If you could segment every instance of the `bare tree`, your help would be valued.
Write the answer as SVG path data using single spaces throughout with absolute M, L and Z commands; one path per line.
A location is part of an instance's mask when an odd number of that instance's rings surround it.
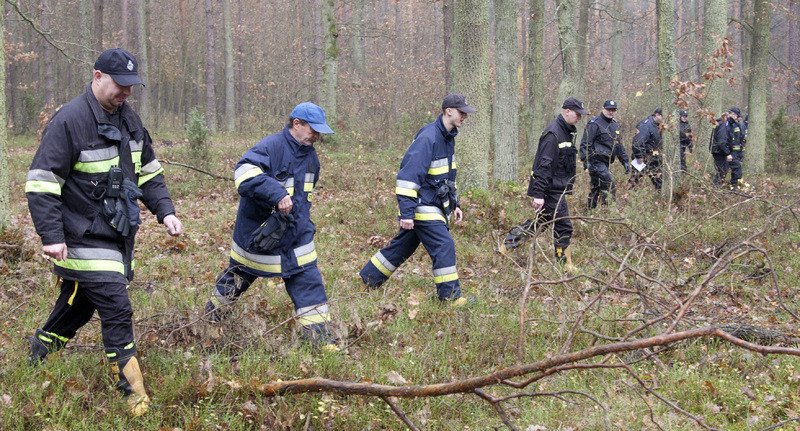
M 613 13 L 614 18 L 613 27 L 613 31 L 611 43 L 611 93 L 610 97 L 613 99 L 620 99 L 622 95 L 623 64 L 624 60 L 623 49 L 623 23 L 622 18 L 624 14 L 624 0 L 614 0 Z
M 495 0 L 495 16 L 496 26 L 495 49 L 496 62 L 495 83 L 495 101 L 492 116 L 494 143 L 494 165 L 493 176 L 495 180 L 508 181 L 516 180 L 518 160 L 518 122 L 519 112 L 517 66 L 517 35 L 516 0 Z
M 745 166 L 750 173 L 763 173 L 765 165 L 767 113 L 766 108 L 768 88 L 769 59 L 770 45 L 771 2 L 767 0 L 755 0 L 752 51 L 750 68 L 751 72 L 750 87 L 748 104 L 749 122 L 747 141 L 747 162 Z
M 574 25 L 575 15 L 575 0 L 558 0 L 557 14 L 559 41 L 559 47 L 562 63 L 563 75 L 559 85 L 557 100 L 560 102 L 570 96 L 583 97 L 582 81 L 578 55 L 579 47 L 579 39 Z
M 93 19 L 92 42 L 92 46 L 95 52 L 101 52 L 104 47 L 103 35 L 104 29 L 104 8 L 105 0 L 93 0 Z
M 149 0 L 138 0 L 138 39 L 139 51 L 138 55 L 139 67 L 139 74 L 143 81 L 147 84 L 150 73 L 150 69 L 149 65 L 150 61 L 148 37 L 149 37 L 148 25 L 149 19 Z M 150 87 L 142 86 L 139 90 L 139 114 L 145 124 L 150 124 L 153 119 L 150 94 Z
M 7 151 L 8 142 L 7 135 L 6 87 L 6 68 L 5 49 L 0 49 L 0 168 L 0 205 L 0 233 L 4 232 L 10 225 L 12 207 L 9 194 L 9 183 Z M 5 46 L 5 13 L 1 13 L 0 18 L 0 45 Z M 4 10 L 0 7 L 0 13 Z
M 665 128 L 663 136 L 664 165 L 662 169 L 664 184 L 662 190 L 671 201 L 674 189 L 680 184 L 680 164 L 678 147 L 679 143 L 677 132 L 677 116 L 674 107 L 674 96 L 670 85 L 672 81 L 677 81 L 676 71 L 675 38 L 675 13 L 673 0 L 657 0 L 658 40 L 659 80 L 660 89 L 659 94 L 659 102 L 664 112 L 664 122 Z
M 235 129 L 235 113 L 234 74 L 232 26 L 231 11 L 231 5 L 230 0 L 222 0 L 223 11 L 225 42 L 225 81 L 226 85 L 225 106 L 226 123 L 228 132 L 233 132 Z
M 705 70 L 703 71 L 707 82 L 707 93 L 702 106 L 713 117 L 719 116 L 723 110 L 722 88 L 725 84 L 725 80 L 717 76 L 719 55 L 715 55 L 723 46 L 726 34 L 727 24 L 727 5 L 725 1 L 719 0 L 705 0 L 704 5 L 703 50 Z M 708 142 L 713 124 L 705 117 L 704 121 L 700 121 L 698 142 L 701 146 Z M 696 152 L 698 161 L 707 167 L 710 157 L 708 152 L 703 149 Z
M 545 122 L 544 95 L 544 60 L 543 56 L 544 34 L 544 20 L 545 6 L 543 1 L 532 0 L 530 4 L 529 16 L 530 20 L 528 39 L 528 50 L 526 58 L 526 67 L 529 77 L 527 89 L 527 115 L 529 123 L 527 132 L 528 150 L 532 157 L 535 154 L 538 146 L 538 140 L 543 130 Z
M 323 0 L 322 20 L 323 24 L 323 35 L 324 57 L 322 68 L 323 72 L 323 102 L 326 114 L 330 121 L 335 122 L 337 118 L 337 106 L 336 93 L 338 78 L 338 62 L 339 53 L 337 44 L 338 34 L 335 11 L 335 0 Z
M 216 82 L 215 74 L 216 68 L 215 47 L 216 29 L 215 15 L 213 6 L 215 2 L 212 0 L 205 0 L 206 43 L 206 119 L 208 127 L 211 132 L 216 131 L 216 94 L 215 90 Z

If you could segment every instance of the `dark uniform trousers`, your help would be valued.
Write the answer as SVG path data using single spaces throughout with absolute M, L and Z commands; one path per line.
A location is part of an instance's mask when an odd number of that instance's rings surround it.
M 731 184 L 736 185 L 739 179 L 743 178 L 743 164 L 744 152 L 735 150 L 731 152 L 731 154 L 733 159 L 730 163 L 731 175 Z
M 734 161 L 728 162 L 727 159 L 727 155 L 723 154 L 714 153 L 712 154 L 714 161 L 715 168 L 714 185 L 722 185 L 724 182 L 728 172 L 732 167 Z M 735 183 L 735 180 L 732 180 L 732 183 Z
M 553 222 L 553 228 L 554 248 L 564 250 L 569 246 L 573 231 L 573 225 L 572 225 L 565 195 L 559 195 L 550 193 L 546 193 L 544 197 L 544 205 L 542 209 L 538 214 L 534 227 L 534 230 L 542 229 L 546 223 Z
M 629 181 L 629 186 L 633 187 L 637 184 L 640 178 L 645 175 L 649 177 L 656 190 L 661 190 L 662 184 L 662 156 L 660 155 L 646 155 L 646 167 L 641 171 L 634 169 Z
M 461 297 L 461 291 L 456 269 L 456 260 L 455 245 L 446 223 L 438 221 L 416 221 L 412 230 L 401 229 L 388 245 L 375 254 L 365 265 L 359 274 L 364 282 L 371 287 L 378 287 L 384 283 L 400 265 L 412 255 L 421 243 L 431 257 L 435 284 L 439 300 L 455 299 Z
M 132 309 L 126 284 L 109 282 L 78 282 L 71 280 L 62 280 L 60 294 L 53 309 L 42 330 L 53 338 L 54 351 L 63 347 L 67 341 L 75 336 L 78 329 L 88 323 L 96 309 L 100 318 L 103 343 L 107 353 L 115 358 L 124 359 L 134 354 L 133 339 Z
M 616 186 L 614 182 L 613 177 L 609 169 L 609 164 L 607 160 L 600 160 L 596 159 L 591 161 L 588 168 L 590 177 L 590 184 L 591 188 L 588 197 L 588 206 L 591 210 L 596 207 L 599 201 L 602 205 L 607 205 L 607 195 L 615 196 L 616 190 Z

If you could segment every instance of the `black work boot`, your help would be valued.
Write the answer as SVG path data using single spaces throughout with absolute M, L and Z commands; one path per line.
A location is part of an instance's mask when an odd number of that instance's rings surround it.
M 229 316 L 231 312 L 230 307 L 226 306 L 219 306 L 215 305 L 213 301 L 209 300 L 204 307 L 205 317 L 207 320 L 213 323 L 218 323 L 225 319 Z
M 46 332 L 41 329 L 37 329 L 33 335 L 27 337 L 30 347 L 28 357 L 28 363 L 33 366 L 43 362 L 47 354 L 57 351 L 64 347 L 65 342 L 56 335 Z
M 331 330 L 329 323 L 318 323 L 306 326 L 302 325 L 302 338 L 307 341 L 316 349 L 327 352 L 336 352 L 341 351 L 335 342 L 335 338 Z

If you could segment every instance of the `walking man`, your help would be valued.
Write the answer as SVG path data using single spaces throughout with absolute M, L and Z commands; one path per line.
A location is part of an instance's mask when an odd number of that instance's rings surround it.
M 608 166 L 617 158 L 623 165 L 626 174 L 630 173 L 629 159 L 621 143 L 620 124 L 614 119 L 617 109 L 617 103 L 611 99 L 604 102 L 601 114 L 591 119 L 586 126 L 580 147 L 580 158 L 585 169 L 589 172 L 591 189 L 588 198 L 588 209 L 594 209 L 599 202 L 603 205 L 607 205 L 607 195 L 615 196 L 616 186 Z
M 636 129 L 637 131 L 633 139 L 632 152 L 633 158 L 636 159 L 636 165 L 640 167 L 644 165 L 643 169 L 636 168 L 630 178 L 629 182 L 631 186 L 638 184 L 639 179 L 646 174 L 648 175 L 656 190 L 661 190 L 662 184 L 662 157 L 661 153 L 662 147 L 662 135 L 659 127 L 663 119 L 661 108 L 656 108 L 652 114 L 638 124 Z

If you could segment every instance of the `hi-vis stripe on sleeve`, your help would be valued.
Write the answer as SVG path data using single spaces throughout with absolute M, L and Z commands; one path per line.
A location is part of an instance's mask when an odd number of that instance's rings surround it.
M 413 198 L 418 198 L 418 191 L 421 186 L 411 181 L 400 180 L 396 180 L 396 194 Z
M 31 169 L 28 173 L 25 188 L 25 192 L 40 193 L 48 193 L 61 196 L 61 189 L 65 181 L 50 171 L 38 169 Z
M 130 140 L 129 145 L 134 166 L 135 170 L 135 174 L 140 175 L 142 168 L 142 159 L 143 141 Z M 141 185 L 141 179 L 139 185 Z
M 304 179 L 304 192 L 309 193 L 313 192 L 314 188 L 315 174 L 312 172 L 310 172 L 305 174 Z
M 558 147 L 561 148 L 567 148 L 572 146 L 573 145 L 572 142 L 568 141 L 564 142 L 562 142 L 558 144 Z
M 160 163 L 156 158 L 141 168 L 141 175 L 138 180 L 138 186 L 141 187 L 142 185 L 156 176 L 164 173 L 164 170 Z
M 117 146 L 110 147 L 94 150 L 85 150 L 80 152 L 79 160 L 73 167 L 74 170 L 86 173 L 101 173 L 108 172 L 112 166 L 119 166 L 119 155 Z
M 449 162 L 447 158 L 444 158 L 432 161 L 429 167 L 428 172 L 429 175 L 438 175 L 445 174 L 449 172 Z
M 453 170 L 457 169 L 457 165 L 456 158 L 455 154 L 453 154 L 451 164 L 451 169 Z
M 235 185 L 237 188 L 246 180 L 254 177 L 263 173 L 263 170 L 257 166 L 250 164 L 244 164 L 237 168 L 234 174 Z

